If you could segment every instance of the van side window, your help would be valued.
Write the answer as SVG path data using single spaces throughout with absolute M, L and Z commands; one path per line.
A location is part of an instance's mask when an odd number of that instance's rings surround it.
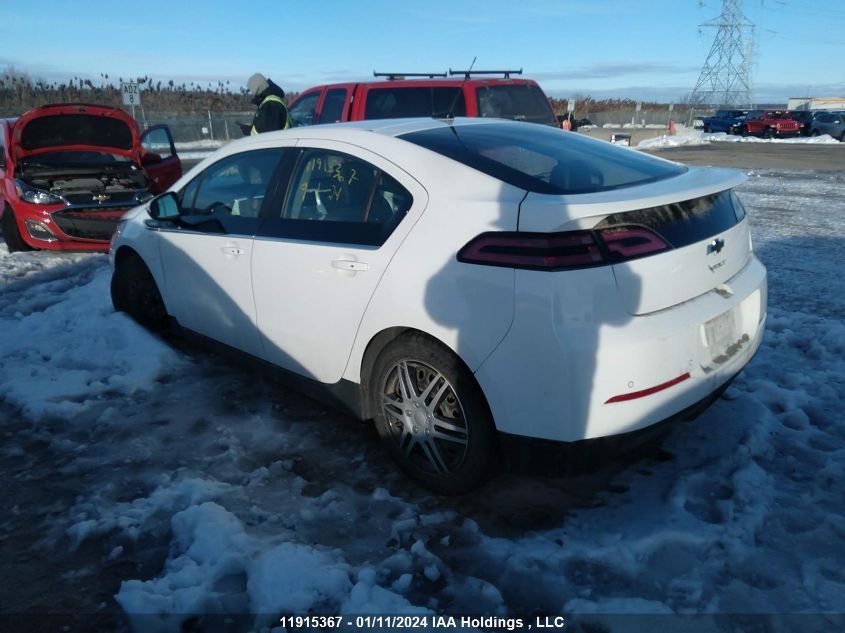
M 346 104 L 347 94 L 347 90 L 345 89 L 331 89 L 326 92 L 319 119 L 319 123 L 333 123 L 343 121 L 343 111 Z

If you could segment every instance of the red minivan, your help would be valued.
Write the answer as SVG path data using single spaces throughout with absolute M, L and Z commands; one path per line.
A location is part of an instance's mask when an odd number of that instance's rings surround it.
M 492 72 L 506 76 L 494 78 L 465 75 L 463 79 L 446 77 L 446 73 L 425 75 L 423 79 L 413 75 L 386 75 L 386 80 L 358 83 L 346 83 L 318 86 L 302 92 L 288 107 L 294 125 L 306 125 L 375 119 L 415 117 L 448 118 L 458 116 L 503 118 L 558 126 L 558 122 L 545 94 L 536 82 L 529 79 L 511 78 L 510 73 L 519 71 L 475 71 L 474 75 L 484 75 Z M 454 74 L 464 74 L 464 71 L 450 71 Z
M 181 176 L 182 169 L 170 131 L 166 126 L 152 126 L 141 135 L 134 119 L 123 110 L 107 106 L 83 104 L 59 104 L 38 107 L 15 119 L 0 119 L 0 225 L 9 252 L 37 249 L 107 251 L 112 234 L 124 211 L 165 190 Z

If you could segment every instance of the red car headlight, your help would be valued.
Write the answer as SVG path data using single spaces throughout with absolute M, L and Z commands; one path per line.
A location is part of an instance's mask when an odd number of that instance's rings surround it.
M 24 201 L 32 204 L 45 205 L 52 204 L 67 203 L 64 199 L 57 195 L 28 185 L 20 179 L 15 179 L 16 192 L 19 198 Z

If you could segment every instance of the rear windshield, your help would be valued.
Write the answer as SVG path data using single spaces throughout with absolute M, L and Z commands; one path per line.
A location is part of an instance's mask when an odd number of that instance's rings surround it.
M 729 190 L 690 200 L 644 209 L 610 215 L 594 227 L 596 230 L 623 226 L 640 226 L 647 227 L 661 236 L 666 243 L 678 248 L 699 242 L 729 229 L 741 221 L 747 215 L 739 198 Z
M 657 159 L 630 149 L 620 147 L 543 125 L 526 125 L 507 122 L 484 124 L 453 125 L 401 135 L 403 139 L 431 150 L 520 188 L 544 194 L 572 194 L 591 193 L 647 183 L 670 178 L 686 171 L 685 167 Z
M 368 90 L 366 100 L 365 119 L 381 119 L 415 117 L 429 117 L 464 116 L 466 112 L 465 101 L 461 87 L 395 87 L 373 88 Z
M 477 88 L 476 93 L 478 104 L 478 115 L 484 117 L 503 118 L 551 125 L 556 126 L 557 121 L 545 95 L 538 86 L 530 84 L 510 84 L 506 85 L 489 85 Z
M 20 145 L 27 150 L 70 145 L 89 145 L 128 150 L 133 149 L 132 133 L 128 125 L 122 121 L 108 117 L 84 114 L 61 114 L 33 119 L 23 127 Z

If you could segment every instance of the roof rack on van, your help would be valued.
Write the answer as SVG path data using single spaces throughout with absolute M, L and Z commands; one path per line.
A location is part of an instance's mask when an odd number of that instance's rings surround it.
M 446 77 L 447 73 L 444 72 L 440 73 L 387 73 L 374 71 L 373 73 L 374 77 L 385 77 L 389 80 L 400 80 L 409 77 L 425 77 L 429 78 L 442 77 Z
M 496 75 L 501 74 L 506 79 L 510 78 L 510 74 L 522 74 L 522 68 L 515 70 L 453 70 L 450 67 L 449 72 L 449 76 L 463 75 L 466 80 L 470 79 L 472 75 Z

